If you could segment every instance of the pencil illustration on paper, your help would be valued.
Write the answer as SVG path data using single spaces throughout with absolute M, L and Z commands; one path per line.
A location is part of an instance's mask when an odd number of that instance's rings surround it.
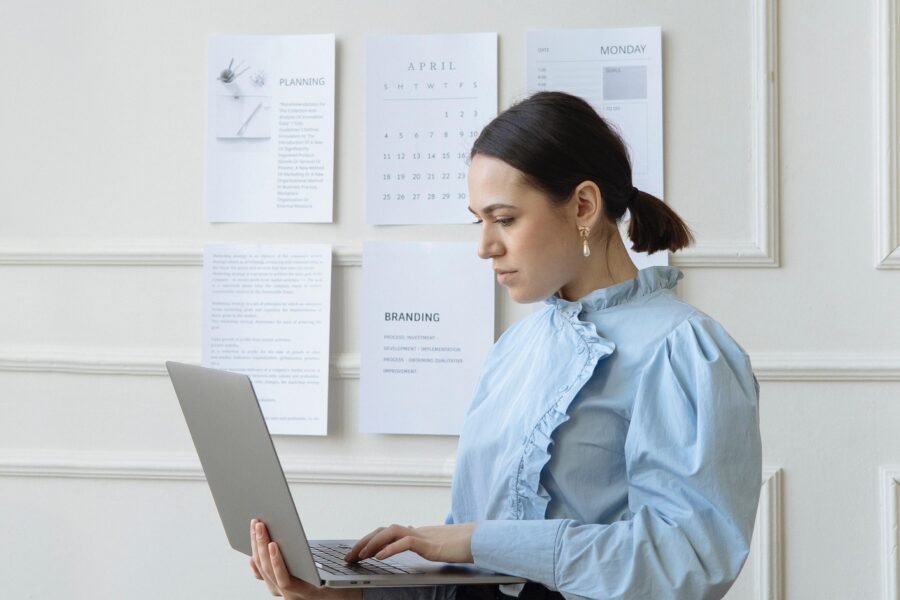
M 270 109 L 271 105 L 271 96 L 261 94 L 266 85 L 266 71 L 259 67 L 248 77 L 240 78 L 252 68 L 243 58 L 236 60 L 233 56 L 226 67 L 221 69 L 216 79 L 221 87 L 216 99 L 216 138 L 230 140 L 245 139 L 267 139 L 271 137 Z

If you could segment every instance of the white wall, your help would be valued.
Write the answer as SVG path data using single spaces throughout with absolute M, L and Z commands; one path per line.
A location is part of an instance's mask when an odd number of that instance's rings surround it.
M 312 537 L 353 537 L 385 522 L 434 523 L 445 517 L 455 437 L 378 436 L 357 434 L 360 251 L 362 240 L 476 240 L 477 228 L 458 226 L 371 227 L 364 224 L 364 44 L 367 33 L 500 32 L 500 109 L 524 95 L 524 32 L 530 29 L 659 25 L 663 28 L 666 200 L 697 230 L 699 245 L 671 261 L 685 271 L 681 296 L 721 321 L 750 354 L 759 377 L 766 481 L 751 559 L 730 599 L 897 598 L 895 545 L 900 454 L 900 258 L 883 259 L 900 245 L 900 209 L 888 155 L 897 130 L 884 107 L 898 105 L 890 70 L 876 66 L 880 31 L 900 32 L 878 13 L 898 0 L 810 0 L 481 2 L 174 2 L 35 2 L 3 0 L 0 9 L 0 415 L 0 598 L 248 598 L 269 596 L 224 536 L 163 365 L 164 359 L 199 360 L 201 247 L 208 242 L 325 242 L 335 244 L 329 437 L 276 440 Z M 337 33 L 335 223 L 331 225 L 205 224 L 202 205 L 205 45 L 210 33 Z M 498 333 L 531 309 L 513 304 L 500 289 Z

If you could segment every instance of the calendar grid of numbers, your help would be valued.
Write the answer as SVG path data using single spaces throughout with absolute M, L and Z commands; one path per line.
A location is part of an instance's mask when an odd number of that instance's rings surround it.
M 476 33 L 466 34 L 372 36 L 367 39 L 367 221 L 371 224 L 446 224 L 471 222 L 466 181 L 468 154 L 481 129 L 497 115 L 497 33 Z

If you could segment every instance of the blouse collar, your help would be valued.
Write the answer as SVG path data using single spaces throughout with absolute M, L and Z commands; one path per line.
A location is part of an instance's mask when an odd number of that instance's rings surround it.
M 674 288 L 678 281 L 684 277 L 683 272 L 676 267 L 668 266 L 652 266 L 640 270 L 635 278 L 606 287 L 597 289 L 574 301 L 569 301 L 561 298 L 555 294 L 543 301 L 547 304 L 553 305 L 565 313 L 576 315 L 583 311 L 594 312 L 622 304 L 662 289 L 669 289 Z

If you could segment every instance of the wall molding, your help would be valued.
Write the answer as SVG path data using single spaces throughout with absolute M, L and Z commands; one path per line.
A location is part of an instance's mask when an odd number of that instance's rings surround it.
M 900 600 L 900 569 L 898 569 L 898 545 L 900 545 L 900 513 L 900 470 L 900 466 L 881 466 L 880 471 L 881 503 L 882 571 L 882 599 L 887 600 Z
M 810 382 L 863 382 L 900 381 L 900 354 L 876 353 L 871 352 L 829 353 L 803 352 L 805 353 L 755 353 L 750 355 L 753 369 L 759 381 Z
M 0 265 L 23 266 L 145 266 L 167 267 L 176 266 L 203 267 L 203 247 L 180 247 L 151 240 L 146 240 L 140 243 L 130 243 L 111 241 L 93 245 L 74 245 L 67 247 L 49 248 L 45 246 L 23 245 L 8 245 L 0 247 Z M 335 246 L 333 248 L 333 267 L 362 267 L 362 246 Z
M 164 363 L 169 360 L 193 364 L 201 364 L 200 352 L 179 348 L 164 351 L 130 353 L 109 348 L 50 348 L 18 347 L 0 347 L 0 372 L 35 372 L 81 374 L 87 375 L 168 376 Z M 359 355 L 350 353 L 330 355 L 329 374 L 330 379 L 359 379 Z
M 772 259 L 773 254 L 768 250 L 761 248 L 760 244 L 754 241 L 717 241 L 709 242 L 697 241 L 696 244 L 670 255 L 670 264 L 679 268 L 698 267 L 779 267 L 778 261 Z
M 764 467 L 761 492 L 757 516 L 756 535 L 752 550 L 756 558 L 754 575 L 757 594 L 761 600 L 781 600 L 783 596 L 783 524 L 782 516 L 783 468 Z
M 141 453 L 78 451 L 0 450 L 0 477 L 14 477 L 178 481 L 206 481 L 196 453 Z M 452 457 L 445 459 L 408 459 L 397 457 L 376 458 L 353 456 L 329 456 L 301 458 L 294 457 L 281 461 L 288 483 L 408 486 L 425 487 L 449 487 L 455 462 Z
M 779 143 L 780 137 L 779 104 L 778 21 L 778 0 L 751 0 L 753 15 L 751 37 L 752 109 L 752 176 L 753 188 L 751 194 L 755 211 L 755 239 L 749 241 L 721 242 L 703 242 L 672 255 L 671 262 L 674 266 L 705 267 L 780 267 L 780 223 Z
M 202 267 L 203 251 L 197 248 L 156 247 L 149 243 L 138 243 L 131 246 L 106 244 L 89 247 L 76 245 L 64 248 L 33 247 L 25 245 L 0 247 L 0 266 L 22 266 L 45 267 L 63 266 L 72 267 L 121 266 L 134 267 Z M 694 246 L 670 255 L 670 265 L 680 267 L 730 267 L 753 266 L 778 266 L 778 262 L 770 259 L 777 250 L 765 250 L 755 241 L 716 241 L 712 242 L 699 242 Z M 333 267 L 362 267 L 362 247 L 333 246 Z
M 35 372 L 98 375 L 145 376 L 149 375 L 168 376 L 164 364 L 168 360 L 196 364 L 200 364 L 200 352 L 193 349 L 177 348 L 162 350 L 130 352 L 109 348 L 7 346 L 0 348 L 0 372 Z M 804 382 L 867 382 L 900 381 L 900 354 L 870 353 L 760 353 L 751 355 L 751 363 L 759 381 Z M 330 379 L 359 379 L 361 357 L 355 353 L 335 353 L 330 356 Z
M 898 164 L 898 150 L 897 137 L 900 133 L 900 124 L 897 119 L 897 103 L 900 99 L 897 52 L 900 52 L 898 13 L 898 0 L 878 0 L 875 10 L 875 154 L 875 269 L 900 269 L 900 190 L 897 186 Z

